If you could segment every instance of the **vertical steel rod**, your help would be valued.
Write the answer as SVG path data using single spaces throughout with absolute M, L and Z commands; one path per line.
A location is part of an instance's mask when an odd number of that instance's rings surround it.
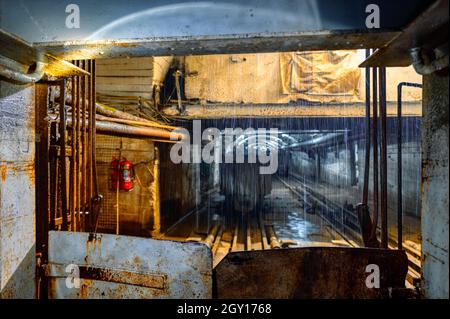
M 76 139 L 76 156 L 75 165 L 76 195 L 77 193 L 76 202 L 76 206 L 75 204 L 76 211 L 74 225 L 76 231 L 80 231 L 79 230 L 80 223 L 81 199 L 80 162 L 80 157 L 81 141 L 80 134 L 81 136 L 80 128 L 80 119 L 81 115 L 80 104 L 80 77 L 77 77 L 76 86 L 77 97 L 76 102 L 76 122 L 75 127 L 76 135 L 75 133 Z M 79 67 L 81 62 L 77 61 L 76 65 Z
M 86 177 L 87 139 L 86 133 L 87 129 L 86 114 L 87 109 L 86 106 L 86 76 L 82 76 L 81 79 L 81 112 L 80 110 L 82 120 L 81 125 L 81 181 L 80 185 L 81 189 L 81 196 L 80 219 L 80 230 L 85 231 L 86 196 L 86 191 L 87 187 L 86 182 L 87 178 Z M 81 67 L 84 71 L 86 68 L 86 61 L 82 59 L 81 63 Z
M 70 173 L 69 177 L 70 183 L 69 189 L 70 197 L 69 195 L 70 207 L 70 230 L 75 232 L 75 225 L 76 195 L 76 180 L 75 176 L 76 170 L 75 171 L 76 159 L 76 132 L 75 128 L 76 124 L 76 112 L 77 86 L 77 77 L 73 75 L 71 86 L 72 103 L 71 118 L 72 122 L 71 131 L 71 150 Z M 72 61 L 76 66 L 77 62 Z
M 370 167 L 370 159 L 371 135 L 370 128 L 371 130 L 370 121 L 370 101 L 371 103 L 370 96 L 370 67 L 365 67 L 365 98 L 366 108 L 365 113 L 366 129 L 365 133 L 366 133 L 366 141 L 365 147 L 366 151 L 365 158 L 364 174 L 363 193 L 363 198 L 362 203 L 367 206 L 368 200 L 369 181 Z M 370 49 L 366 49 L 366 60 L 370 54 Z
M 402 248 L 402 240 L 403 242 L 402 233 L 403 222 L 402 201 L 402 106 L 402 83 L 398 84 L 397 101 L 397 160 L 398 164 L 397 171 L 397 224 L 398 239 L 397 237 L 398 249 L 401 250 Z
M 397 160 L 398 164 L 397 169 L 397 227 L 398 239 L 397 237 L 398 249 L 401 250 L 402 248 L 403 234 L 402 230 L 403 226 L 403 212 L 402 189 L 402 87 L 405 86 L 411 87 L 422 88 L 422 85 L 417 83 L 402 82 L 397 85 Z
M 92 112 L 92 163 L 93 187 L 93 194 L 96 202 L 95 209 L 93 206 L 93 226 L 97 227 L 98 213 L 97 207 L 98 207 L 100 199 L 98 189 L 97 169 L 96 158 L 96 115 L 95 117 L 96 111 L 96 61 L 92 59 L 92 68 L 91 72 L 92 84 L 92 99 L 93 103 Z
M 381 248 L 388 248 L 388 234 L 387 189 L 387 135 L 386 112 L 386 70 L 383 66 L 378 69 L 380 74 L 379 79 L 379 93 L 380 115 L 381 143 L 380 161 L 381 163 L 381 176 L 380 180 L 381 184 L 380 187 L 381 195 L 380 199 L 381 217 Z
M 88 96 L 87 98 L 88 102 L 88 112 L 87 110 L 88 124 L 87 137 L 88 141 L 87 152 L 88 156 L 87 161 L 87 196 L 86 200 L 88 201 L 87 204 L 88 215 L 87 218 L 87 228 L 90 232 L 92 228 L 92 150 L 92 110 L 93 106 L 92 95 L 92 76 L 88 76 L 88 86 L 87 90 Z M 88 60 L 87 65 L 87 71 L 91 74 L 92 66 L 92 60 Z
M 377 101 L 378 97 L 378 78 L 377 69 L 373 67 L 372 72 L 372 93 L 373 107 L 372 111 L 373 115 L 372 125 L 373 151 L 373 225 L 371 237 L 372 239 L 376 239 L 376 232 L 378 224 L 378 215 L 379 211 L 378 202 L 378 105 Z
M 50 145 L 49 154 L 49 183 L 50 191 L 49 195 L 50 201 L 49 211 L 50 215 L 50 230 L 56 230 L 56 223 L 55 221 L 57 217 L 58 207 L 58 159 L 57 133 L 57 123 L 51 122 L 50 125 L 50 136 L 49 147 Z
M 61 80 L 60 85 L 59 117 L 60 119 L 59 126 L 59 130 L 60 138 L 59 136 L 60 156 L 61 178 L 61 203 L 62 225 L 62 230 L 67 230 L 67 193 L 66 170 L 66 140 L 65 136 L 66 130 L 65 102 L 66 90 L 66 80 Z

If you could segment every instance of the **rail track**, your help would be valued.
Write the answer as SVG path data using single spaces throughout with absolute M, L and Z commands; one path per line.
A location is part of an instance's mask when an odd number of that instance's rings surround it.
M 318 204 L 321 209 L 317 209 L 317 205 L 314 209 L 328 222 L 335 227 L 337 232 L 347 241 L 355 244 L 355 248 L 363 246 L 358 223 L 358 218 L 355 212 L 331 201 L 324 196 L 316 192 L 309 187 L 296 176 L 292 175 L 296 185 L 291 185 L 287 182 L 279 177 L 280 181 L 295 194 L 299 195 L 306 194 L 306 198 L 310 197 L 313 200 L 303 205 L 308 205 L 313 206 Z M 409 285 L 416 286 L 420 278 L 421 268 L 421 253 L 415 248 L 403 242 L 403 249 L 407 255 L 408 259 L 408 268 L 407 281 Z M 389 235 L 388 242 L 389 249 L 397 249 L 397 239 Z M 378 236 L 382 235 L 379 225 L 377 231 Z
M 234 215 L 234 219 L 230 225 L 226 226 L 219 220 L 213 223 L 208 232 L 202 241 L 211 248 L 213 255 L 213 263 L 214 267 L 230 252 L 249 250 L 261 250 L 285 248 L 296 244 L 294 240 L 280 239 L 276 233 L 274 225 L 265 221 L 261 211 L 251 214 Z M 312 189 L 297 177 L 293 175 L 291 179 L 276 177 L 286 188 L 290 190 L 299 202 L 301 208 L 317 215 L 323 222 L 327 231 L 338 241 L 345 242 L 347 246 L 358 247 L 363 246 L 359 228 L 358 219 L 355 212 L 350 209 L 337 204 Z M 420 252 L 404 243 L 403 247 L 408 257 L 409 264 L 407 278 L 407 285 L 411 287 L 415 286 L 417 281 L 420 277 Z M 389 248 L 396 249 L 397 243 L 395 238 L 389 237 Z

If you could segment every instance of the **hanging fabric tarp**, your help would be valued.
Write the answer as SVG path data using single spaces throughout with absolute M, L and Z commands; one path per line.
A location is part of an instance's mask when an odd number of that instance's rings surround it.
M 359 90 L 359 83 L 361 75 L 360 69 L 358 68 L 359 58 L 356 51 L 316 51 L 314 52 L 293 52 L 280 54 L 280 67 L 282 94 L 295 96 L 300 99 L 312 102 L 356 102 L 360 101 Z

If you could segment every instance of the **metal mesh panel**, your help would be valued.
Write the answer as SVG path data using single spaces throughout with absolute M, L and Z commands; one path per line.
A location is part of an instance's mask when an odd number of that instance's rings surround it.
M 98 135 L 97 142 L 97 162 L 99 186 L 99 191 L 103 196 L 103 201 L 101 207 L 98 223 L 98 230 L 104 232 L 115 232 L 117 225 L 117 206 L 119 203 L 119 228 L 121 234 L 141 234 L 146 229 L 150 230 L 152 222 L 151 218 L 153 210 L 153 177 L 152 173 L 154 156 L 153 143 L 144 139 L 137 139 L 103 135 Z M 111 162 L 114 158 L 119 159 L 127 159 L 133 162 L 134 166 L 134 186 L 131 192 L 118 191 L 112 187 L 111 178 Z

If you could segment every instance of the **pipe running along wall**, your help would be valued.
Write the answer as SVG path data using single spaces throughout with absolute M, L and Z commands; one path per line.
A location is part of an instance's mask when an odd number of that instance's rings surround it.
M 43 78 L 44 73 L 44 69 L 45 63 L 37 61 L 34 66 L 33 72 L 27 73 L 23 72 L 24 67 L 15 61 L 12 60 L 0 55 L 0 76 L 8 80 L 24 84 L 32 83 L 36 82 Z

